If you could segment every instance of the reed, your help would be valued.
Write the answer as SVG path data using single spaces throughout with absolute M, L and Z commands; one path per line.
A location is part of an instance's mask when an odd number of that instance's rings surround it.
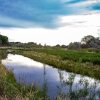
M 29 85 L 21 84 L 17 83 L 14 76 L 12 72 L 7 70 L 1 63 L 0 65 L 0 100 L 44 100 L 44 91 L 38 87 L 36 87 L 33 85 Z M 1 49 L 0 51 L 0 60 L 3 59 L 3 58 L 6 53 L 3 49 L 3 52 Z

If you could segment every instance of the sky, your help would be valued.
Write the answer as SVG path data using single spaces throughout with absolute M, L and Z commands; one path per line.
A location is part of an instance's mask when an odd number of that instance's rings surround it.
M 15 41 L 24 42 L 33 42 L 50 45 L 62 44 L 66 45 L 70 43 L 71 42 L 77 41 L 81 41 L 81 37 L 82 38 L 87 35 L 92 35 L 96 37 L 100 36 L 100 0 L 0 0 L 0 34 L 8 36 L 10 42 L 11 41 L 17 42 Z

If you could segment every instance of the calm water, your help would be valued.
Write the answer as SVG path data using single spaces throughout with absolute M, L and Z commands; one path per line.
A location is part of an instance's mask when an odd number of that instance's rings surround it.
M 8 54 L 7 58 L 3 60 L 2 59 L 2 64 L 4 64 L 8 70 L 12 70 L 14 74 L 17 81 L 18 82 L 22 84 L 22 83 L 25 84 L 35 84 L 37 86 L 44 87 L 44 85 L 47 89 L 47 92 L 48 96 L 55 97 L 58 93 L 62 92 L 63 93 L 68 93 L 70 88 L 70 86 L 66 84 L 70 81 L 71 83 L 72 81 L 72 90 L 74 91 L 76 90 L 84 87 L 85 86 L 80 83 L 83 81 L 88 83 L 88 87 L 90 88 L 94 86 L 94 83 L 96 83 L 95 86 L 95 91 L 100 90 L 100 82 L 91 78 L 76 74 L 71 73 L 61 70 L 60 70 L 56 68 L 52 68 L 54 67 L 38 62 L 37 62 L 29 58 L 25 57 L 21 55 L 18 55 Z

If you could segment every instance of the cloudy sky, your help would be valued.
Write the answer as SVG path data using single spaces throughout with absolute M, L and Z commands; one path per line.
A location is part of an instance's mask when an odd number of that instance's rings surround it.
M 82 37 L 88 35 L 92 35 L 98 37 L 100 32 L 100 0 L 0 0 L 0 34 L 8 36 L 10 41 L 15 41 L 26 42 L 31 41 L 44 44 L 52 45 L 61 44 L 65 44 L 65 45 L 71 42 L 78 41 L 80 41 Z

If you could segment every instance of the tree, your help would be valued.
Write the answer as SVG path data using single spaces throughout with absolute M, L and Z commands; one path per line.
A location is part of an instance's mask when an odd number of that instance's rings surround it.
M 100 46 L 100 42 L 99 38 L 96 38 L 90 35 L 87 35 L 89 36 L 84 36 L 86 37 L 82 38 L 81 42 L 81 46 L 84 48 L 99 48 Z
M 81 43 L 79 42 L 73 42 L 72 44 L 72 42 L 68 45 L 68 49 L 80 49 L 81 45 Z
M 8 37 L 6 36 L 0 35 L 0 45 L 7 45 L 8 43 Z
M 95 40 L 95 37 L 94 37 L 90 35 L 86 36 L 81 39 L 81 41 L 82 44 L 86 44 L 90 42 Z
M 2 43 L 3 45 L 8 44 L 8 37 L 4 36 L 2 36 Z

